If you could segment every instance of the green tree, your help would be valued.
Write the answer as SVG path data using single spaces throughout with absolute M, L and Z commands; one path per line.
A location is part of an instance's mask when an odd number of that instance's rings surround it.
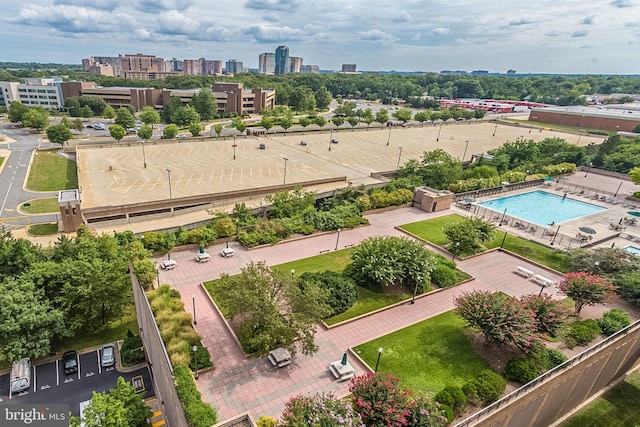
M 238 337 L 247 353 L 256 353 L 262 355 L 279 346 L 288 346 L 294 354 L 297 348 L 305 355 L 314 354 L 317 350 L 314 338 L 317 323 L 330 312 L 330 308 L 323 302 L 326 297 L 326 293 L 312 284 L 306 286 L 303 292 L 288 272 L 273 270 L 263 263 L 251 263 L 244 267 L 239 274 L 232 276 L 223 273 L 215 292 L 217 301 L 224 307 L 230 321 L 237 324 Z
M 293 119 L 290 117 L 286 116 L 286 117 L 281 118 L 280 122 L 280 126 L 284 129 L 285 133 L 293 124 Z
M 61 124 L 70 129 L 72 128 L 72 124 L 68 117 L 66 115 L 62 117 L 59 124 Z
M 415 114 L 415 115 L 414 119 L 418 121 L 422 124 L 427 121 L 431 120 L 431 112 L 428 110 L 424 110 Z
M 125 129 L 132 128 L 135 126 L 135 118 L 129 109 L 124 107 L 120 107 L 116 113 L 115 124 L 119 125 Z M 123 138 L 121 138 L 114 138 L 119 140 Z
M 147 106 L 142 109 L 139 117 L 142 122 L 146 125 L 153 127 L 153 125 L 160 123 L 161 118 L 159 113 L 151 106 Z
M 630 176 L 633 183 L 639 185 L 640 185 L 640 167 L 634 167 L 629 173 Z
M 357 126 L 359 122 L 359 120 L 357 117 L 353 116 L 354 117 L 349 117 L 347 118 L 347 122 L 353 127 Z
M 207 88 L 202 88 L 199 92 L 192 97 L 190 101 L 190 105 L 194 107 L 195 111 L 199 114 L 201 120 L 206 121 L 213 119 L 217 116 L 217 101 L 210 90 Z
M 126 131 L 124 127 L 118 124 L 114 124 L 114 125 L 109 126 L 109 130 L 110 136 L 119 142 L 126 135 Z
M 220 135 L 223 129 L 222 125 L 218 124 L 214 125 L 214 132 L 216 133 L 217 137 L 220 137 Z
M 326 110 L 329 106 L 332 100 L 332 96 L 325 86 L 321 86 L 316 90 L 314 94 L 316 103 L 316 107 L 320 110 Z
M 345 122 L 345 118 L 344 117 L 334 116 L 331 119 L 332 123 L 337 127 L 340 127 Z
M 147 125 L 145 125 L 141 127 L 137 133 L 138 137 L 139 137 L 145 141 L 149 139 L 153 136 L 153 131 L 151 127 Z
M 454 158 L 442 149 L 438 149 L 424 153 L 418 170 L 416 171 L 418 175 L 422 176 L 426 186 L 440 190 L 448 187 L 450 183 L 455 182 L 462 175 L 462 166 L 460 160 Z
M 493 224 L 478 217 L 466 218 L 459 222 L 445 224 L 443 228 L 443 232 L 451 242 L 447 249 L 452 253 L 458 255 L 469 255 L 481 252 L 487 248 L 483 244 L 492 240 L 495 234 L 495 228 Z
M 302 186 L 296 186 L 294 190 L 288 191 L 281 191 L 265 197 L 266 202 L 272 205 L 270 213 L 273 218 L 283 218 L 292 217 L 301 212 L 314 205 L 316 198 L 316 193 L 312 191 L 305 191 Z
M 240 118 L 238 118 L 238 119 L 234 121 L 235 125 L 235 129 L 242 134 L 247 128 L 248 125 Z
M 112 106 L 108 105 L 103 109 L 102 116 L 110 120 L 112 120 L 116 117 L 116 113 L 114 108 Z
M 269 131 L 274 125 L 274 121 L 272 118 L 268 117 L 263 117 L 260 123 L 259 124 L 267 130 L 265 131 Z
M 311 124 L 311 119 L 307 117 L 301 117 L 299 120 L 299 122 L 300 126 L 304 129 Z
M 25 279 L 7 278 L 0 283 L 0 355 L 8 361 L 15 361 L 25 357 L 37 358 L 49 354 L 51 350 L 51 341 L 54 336 L 66 334 L 64 326 L 63 312 L 56 308 L 46 297 L 42 289 L 38 289 L 33 283 Z
M 39 131 L 48 127 L 49 123 L 49 114 L 47 110 L 40 106 L 35 107 L 31 108 L 23 114 L 22 121 L 23 126 L 33 128 Z
M 74 129 L 80 133 L 82 133 L 83 129 L 84 129 L 84 125 L 81 119 L 80 118 L 76 118 L 73 122 L 72 127 L 70 127 Z
M 511 345 L 525 352 L 531 352 L 533 343 L 537 339 L 533 313 L 516 299 L 505 295 L 499 292 L 477 291 L 464 292 L 458 297 L 454 298 L 454 304 L 457 312 L 469 325 L 478 329 L 482 332 L 488 342 L 493 342 L 503 345 Z
M 326 125 L 327 121 L 324 117 L 320 116 L 319 116 L 314 119 L 313 118 L 313 123 L 322 128 L 323 127 Z
M 93 112 L 93 111 L 90 106 L 86 105 L 85 104 L 82 108 L 81 106 L 81 117 L 86 118 L 90 118 L 94 115 Z
M 87 427 L 119 427 L 123 426 L 140 427 L 145 427 L 150 426 L 148 420 L 152 415 L 151 409 L 145 404 L 141 396 L 137 395 L 132 385 L 125 381 L 123 377 L 118 377 L 116 389 L 112 389 L 107 392 L 94 392 L 91 400 L 83 412 L 82 423 Z M 73 417 L 71 423 L 76 426 L 80 425 L 80 418 Z
M 178 126 L 175 124 L 168 124 L 163 130 L 163 135 L 164 139 L 171 139 L 175 138 L 178 133 Z
M 65 108 L 67 108 L 68 115 L 72 117 L 81 117 L 81 106 L 78 97 L 69 97 L 65 99 Z
M 165 105 L 162 111 L 162 115 L 165 122 L 169 124 L 174 123 L 173 118 L 174 114 L 183 106 L 181 99 L 177 96 L 171 96 Z
M 8 118 L 11 123 L 18 123 L 23 121 L 23 117 L 29 109 L 26 105 L 23 104 L 18 101 L 11 101 L 8 111 Z
M 411 109 L 405 108 L 397 110 L 393 113 L 393 117 L 405 123 L 410 120 L 411 120 L 412 114 Z
M 196 110 L 190 105 L 186 105 L 177 109 L 174 113 L 172 117 L 171 122 L 175 124 L 180 127 L 186 127 L 191 123 L 200 121 L 200 117 Z
M 189 124 L 189 132 L 195 137 L 199 136 L 202 132 L 203 130 L 203 126 L 198 122 L 193 122 Z
M 582 308 L 586 305 L 602 304 L 614 296 L 616 288 L 612 285 L 610 281 L 603 277 L 584 272 L 571 272 L 566 274 L 564 279 L 560 283 L 557 288 L 574 301 L 575 313 L 579 314 Z
M 62 145 L 73 137 L 71 132 L 69 128 L 68 128 L 63 124 L 59 124 L 57 125 L 53 125 L 48 128 L 46 132 L 48 140 L 52 143 L 56 143 Z
M 376 113 L 375 117 L 375 121 L 383 125 L 389 121 L 389 117 L 388 112 L 386 109 L 381 109 Z

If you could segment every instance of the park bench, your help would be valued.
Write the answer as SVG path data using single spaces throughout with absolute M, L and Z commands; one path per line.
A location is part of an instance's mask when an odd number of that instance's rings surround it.
M 521 266 L 516 266 L 515 270 L 514 271 L 515 273 L 524 277 L 528 278 L 534 275 L 534 272 L 528 269 Z

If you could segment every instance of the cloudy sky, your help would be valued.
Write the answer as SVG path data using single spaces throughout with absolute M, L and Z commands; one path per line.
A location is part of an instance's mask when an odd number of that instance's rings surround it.
M 359 70 L 438 71 L 448 69 L 476 70 L 480 69 L 504 73 L 511 67 L 521 73 L 551 73 L 638 74 L 640 68 L 640 0 L 487 0 L 319 0 L 239 0 L 226 2 L 219 0 L 32 0 L 28 1 L 2 0 L 0 31 L 3 47 L 0 51 L 0 61 L 20 61 L 80 63 L 82 58 L 93 56 L 116 56 L 121 53 L 146 53 L 166 58 L 193 59 L 241 59 L 246 67 L 257 68 L 259 52 L 273 52 L 279 44 L 289 45 L 291 56 L 302 56 L 305 64 L 317 64 L 322 69 L 339 69 L 343 63 L 356 63 Z

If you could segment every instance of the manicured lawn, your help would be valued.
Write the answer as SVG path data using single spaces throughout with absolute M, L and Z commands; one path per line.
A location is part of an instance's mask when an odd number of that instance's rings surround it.
M 57 191 L 67 189 L 78 188 L 77 178 L 76 163 L 64 157 L 58 155 L 52 151 L 36 151 L 32 162 L 30 172 L 27 181 L 26 189 L 33 191 Z
M 36 236 L 40 236 L 56 234 L 58 231 L 58 223 L 53 223 L 51 224 L 39 224 L 33 225 L 28 229 L 28 233 Z
M 636 372 L 632 374 L 624 381 L 581 410 L 560 426 L 565 427 L 597 427 L 605 425 L 609 427 L 636 427 L 640 418 L 640 372 Z
M 338 323 L 379 309 L 396 303 L 411 298 L 412 294 L 393 294 L 385 295 L 374 292 L 362 287 L 357 286 L 358 297 L 354 305 L 346 311 L 330 318 L 324 320 L 327 325 L 333 325 Z
M 508 234 L 503 246 L 506 249 L 521 256 L 549 267 L 562 272 L 567 272 L 568 268 L 564 255 L 543 245 L 523 239 L 519 237 Z M 453 214 L 419 222 L 402 225 L 401 228 L 436 245 L 443 246 L 450 243 L 449 239 L 442 233 L 442 228 L 445 224 L 459 222 L 465 218 L 459 215 Z M 485 245 L 488 249 L 499 248 L 505 235 L 504 231 L 496 230 L 494 239 L 489 242 Z
M 450 311 L 353 348 L 371 368 L 375 368 L 379 347 L 383 348 L 379 364 L 378 371 L 392 374 L 400 378 L 402 385 L 415 391 L 419 394 L 428 394 L 433 395 L 448 385 L 456 385 L 461 387 L 484 369 L 490 369 L 489 365 L 475 352 L 465 332 L 465 321 Z
M 401 225 L 400 228 L 434 244 L 440 246 L 450 243 L 449 239 L 445 235 L 442 230 L 446 224 L 462 222 L 466 218 L 456 214 L 454 214 L 444 216 L 422 221 Z
M 23 212 L 30 214 L 51 213 L 59 212 L 58 202 L 57 198 L 44 198 L 40 199 L 34 199 L 26 202 L 29 206 L 22 205 L 20 208 Z
M 351 262 L 351 254 L 352 248 L 348 248 L 342 250 L 334 251 L 319 255 L 273 266 L 273 269 L 288 272 L 294 269 L 296 277 L 305 272 L 321 272 L 327 270 L 338 272 L 342 272 L 347 265 Z

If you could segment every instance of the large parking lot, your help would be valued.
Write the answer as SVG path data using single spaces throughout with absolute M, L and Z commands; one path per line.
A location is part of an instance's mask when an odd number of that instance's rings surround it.
M 128 373 L 121 373 L 116 370 L 115 366 L 104 368 L 100 366 L 100 349 L 78 354 L 78 369 L 76 373 L 65 375 L 61 359 L 39 365 L 33 366 L 31 388 L 18 394 L 11 394 L 10 389 L 10 374 L 0 375 L 0 402 L 11 403 L 68 404 L 72 414 L 78 416 L 81 402 L 90 400 L 93 391 L 100 392 L 115 388 L 119 375 L 131 382 L 134 377 L 138 385 L 141 376 L 144 390 L 141 394 L 141 398 L 148 398 L 154 395 L 151 379 L 147 366 Z

